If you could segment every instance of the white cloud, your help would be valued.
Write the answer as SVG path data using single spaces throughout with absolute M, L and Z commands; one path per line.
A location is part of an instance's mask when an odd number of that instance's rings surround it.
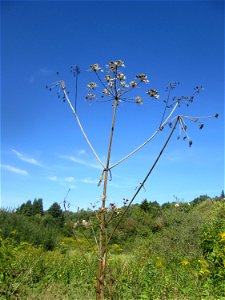
M 49 76 L 53 74 L 54 72 L 52 70 L 45 67 L 42 68 L 41 68 L 38 70 L 38 74 L 41 76 Z
M 80 150 L 79 150 L 78 154 L 81 155 L 85 155 L 86 154 L 86 150 L 82 149 Z
M 50 176 L 46 178 L 51 181 L 59 184 L 64 186 L 68 186 L 68 183 L 71 184 L 70 187 L 70 189 L 74 189 L 77 187 L 73 184 L 71 183 L 74 183 L 76 181 L 74 177 L 66 177 L 64 178 L 56 176 Z
M 79 183 L 84 184 L 89 184 L 93 185 L 93 184 L 97 186 L 99 181 L 99 178 L 95 177 L 97 178 L 86 177 L 81 179 L 77 179 L 71 176 L 66 177 L 50 176 L 46 178 L 51 181 L 65 186 L 66 185 L 71 184 L 70 188 L 73 189 L 77 187 L 73 184 Z M 118 183 L 118 182 L 109 181 L 109 186 L 116 188 L 122 189 L 131 188 L 133 187 L 130 183 L 126 182 L 122 182 Z
M 75 163 L 79 164 L 92 168 L 98 169 L 102 169 L 102 167 L 100 165 L 93 163 L 89 161 L 86 161 L 77 157 L 70 155 L 60 155 L 59 157 L 63 159 L 69 160 Z
M 109 186 L 116 188 L 125 189 L 129 188 L 133 188 L 133 186 L 129 183 L 130 184 L 126 183 L 118 183 L 120 184 L 116 183 L 115 183 L 111 181 L 109 181 Z
M 64 185 L 68 183 L 76 183 L 76 182 L 88 184 L 96 184 L 97 186 L 98 182 L 98 179 L 93 179 L 88 177 L 83 179 L 76 179 L 73 177 L 72 176 L 68 177 L 48 176 L 50 177 L 47 177 L 48 180 L 59 183 L 59 184 L 63 184 Z M 72 185 L 71 184 L 72 188 L 76 188 L 74 187 L 76 186 Z
M 51 181 L 57 182 L 58 180 L 59 182 L 59 178 L 56 176 L 49 176 L 47 179 Z
M 75 178 L 73 177 L 68 177 L 64 178 L 64 181 L 70 183 L 71 183 L 75 181 Z
M 21 169 L 8 165 L 2 165 L 1 163 L 1 168 L 3 169 L 11 172 L 14 173 L 21 175 L 28 175 L 28 172 L 25 170 Z
M 96 180 L 89 178 L 85 178 L 78 181 L 82 182 L 80 183 L 93 184 L 97 185 L 98 184 L 98 180 Z
M 54 73 L 53 71 L 45 67 L 41 68 L 37 70 L 33 73 L 30 76 L 28 80 L 28 83 L 33 84 L 39 79 L 44 77 L 48 77 Z
M 72 190 L 77 188 L 76 187 L 75 185 L 70 185 L 70 189 Z
M 11 149 L 19 159 L 23 161 L 36 166 L 43 167 L 43 165 L 35 159 L 30 157 L 28 157 L 22 154 L 16 150 L 15 149 Z

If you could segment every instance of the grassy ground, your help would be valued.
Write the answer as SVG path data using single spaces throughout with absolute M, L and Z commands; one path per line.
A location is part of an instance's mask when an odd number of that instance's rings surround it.
M 124 222 L 123 233 L 126 229 L 129 237 L 125 243 L 111 245 L 106 275 L 105 299 L 118 300 L 182 300 L 190 299 L 225 300 L 225 202 L 218 202 L 212 206 L 212 202 L 204 202 L 192 209 L 178 211 L 173 208 L 164 211 L 160 217 L 151 218 L 136 209 L 130 217 L 129 226 Z M 0 238 L 0 300 L 10 299 L 25 300 L 29 299 L 42 300 L 91 300 L 95 298 L 96 271 L 98 262 L 95 248 L 90 246 L 85 239 L 70 237 L 63 237 L 54 249 L 50 251 L 41 246 L 35 246 L 27 242 L 19 242 L 15 239 L 16 233 L 12 231 L 10 236 Z M 132 224 L 138 224 L 135 218 L 146 218 L 146 222 L 150 219 L 154 223 L 141 223 L 141 230 L 134 233 Z M 158 229 L 154 232 L 150 231 L 148 226 Z

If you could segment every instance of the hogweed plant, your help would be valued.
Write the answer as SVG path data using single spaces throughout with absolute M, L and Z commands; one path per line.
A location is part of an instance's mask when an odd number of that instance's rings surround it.
M 172 97 L 173 91 L 179 83 L 175 82 L 169 84 L 167 88 L 167 96 L 164 101 L 164 106 L 158 127 L 146 141 L 112 165 L 110 162 L 111 154 L 115 124 L 118 107 L 127 103 L 133 103 L 142 106 L 144 102 L 149 100 L 160 101 L 160 96 L 157 90 L 150 86 L 148 76 L 143 73 L 137 74 L 134 79 L 129 81 L 123 71 L 124 63 L 121 59 L 116 61 L 110 61 L 106 66 L 105 70 L 98 64 L 91 65 L 89 71 L 91 71 L 95 77 L 92 82 L 87 84 L 87 93 L 85 97 L 85 101 L 96 102 L 110 102 L 112 105 L 112 118 L 109 139 L 107 158 L 105 164 L 100 158 L 90 141 L 84 129 L 78 116 L 76 107 L 77 103 L 77 90 L 78 76 L 81 70 L 76 65 L 71 67 L 71 71 L 76 79 L 75 86 L 75 106 L 72 105 L 65 82 L 61 79 L 47 87 L 51 90 L 56 87 L 57 89 L 58 98 L 62 96 L 64 102 L 67 102 L 73 113 L 80 129 L 88 145 L 102 169 L 98 185 L 99 186 L 103 183 L 101 202 L 101 206 L 97 211 L 97 218 L 99 229 L 99 234 L 98 241 L 95 236 L 97 252 L 98 267 L 96 285 L 96 300 L 104 299 L 104 289 L 107 284 L 106 279 L 106 273 L 108 261 L 108 256 L 111 240 L 115 234 L 116 230 L 124 218 L 128 210 L 141 189 L 144 189 L 144 185 L 162 155 L 176 128 L 178 128 L 178 134 L 177 139 L 188 140 L 189 146 L 192 146 L 192 141 L 189 135 L 187 123 L 192 122 L 198 124 L 199 129 L 203 129 L 204 125 L 202 119 L 218 117 L 218 113 L 213 116 L 204 116 L 198 117 L 178 114 L 174 115 L 178 108 L 184 105 L 189 106 L 194 100 L 197 94 L 199 94 L 203 88 L 200 86 L 196 86 L 191 96 Z M 122 213 L 118 215 L 118 210 L 114 203 L 109 204 L 110 215 L 107 211 L 107 194 L 108 182 L 111 178 L 111 170 L 133 155 L 159 134 L 167 125 L 170 129 L 169 134 L 163 146 L 150 169 L 140 184 L 136 187 L 134 195 L 131 199 L 123 198 L 124 208 Z M 111 221 L 116 219 L 114 227 L 109 233 L 108 225 Z M 135 94 L 132 98 L 132 93 Z

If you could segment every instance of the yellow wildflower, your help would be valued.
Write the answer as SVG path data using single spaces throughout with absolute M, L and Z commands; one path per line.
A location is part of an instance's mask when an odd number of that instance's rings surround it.
M 156 266 L 158 268 L 162 268 L 163 266 L 162 259 L 161 261 L 160 257 L 157 257 Z
M 199 272 L 199 276 L 203 277 L 208 275 L 210 272 L 208 269 L 201 269 Z
M 225 240 L 225 232 L 223 232 L 219 234 L 221 239 L 220 238 L 220 242 L 224 242 Z
M 198 262 L 202 267 L 207 268 L 209 266 L 207 262 L 208 261 L 202 260 L 199 259 Z
M 186 266 L 190 265 L 190 262 L 186 260 L 184 260 L 179 263 L 181 266 Z

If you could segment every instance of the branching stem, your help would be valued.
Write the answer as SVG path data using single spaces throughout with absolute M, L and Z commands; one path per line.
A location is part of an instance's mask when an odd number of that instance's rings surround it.
M 79 126 L 84 137 L 92 151 L 100 165 L 105 169 L 105 167 L 101 160 L 100 159 L 98 155 L 94 149 L 87 136 L 85 132 L 79 119 L 77 114 L 70 101 L 64 86 L 61 86 L 66 100 L 67 100 L 68 103 L 75 116 L 78 123 L 78 127 Z
M 157 130 L 153 133 L 151 137 L 150 137 L 142 144 L 127 155 L 114 164 L 110 166 L 110 170 L 111 169 L 115 167 L 127 159 L 132 155 L 142 148 L 143 147 L 155 137 L 159 132 L 168 122 L 172 115 L 176 109 L 178 105 L 178 102 L 177 102 L 172 110 L 166 119 Z
M 149 171 L 140 185 L 124 211 L 119 220 L 115 226 L 108 240 L 108 245 L 122 220 L 129 209 L 134 200 L 140 191 L 144 186 L 145 183 L 155 167 L 160 158 L 164 151 L 168 143 L 171 138 L 176 127 L 180 119 L 180 116 L 178 116 L 174 125 L 167 139 L 160 152 L 152 166 Z

